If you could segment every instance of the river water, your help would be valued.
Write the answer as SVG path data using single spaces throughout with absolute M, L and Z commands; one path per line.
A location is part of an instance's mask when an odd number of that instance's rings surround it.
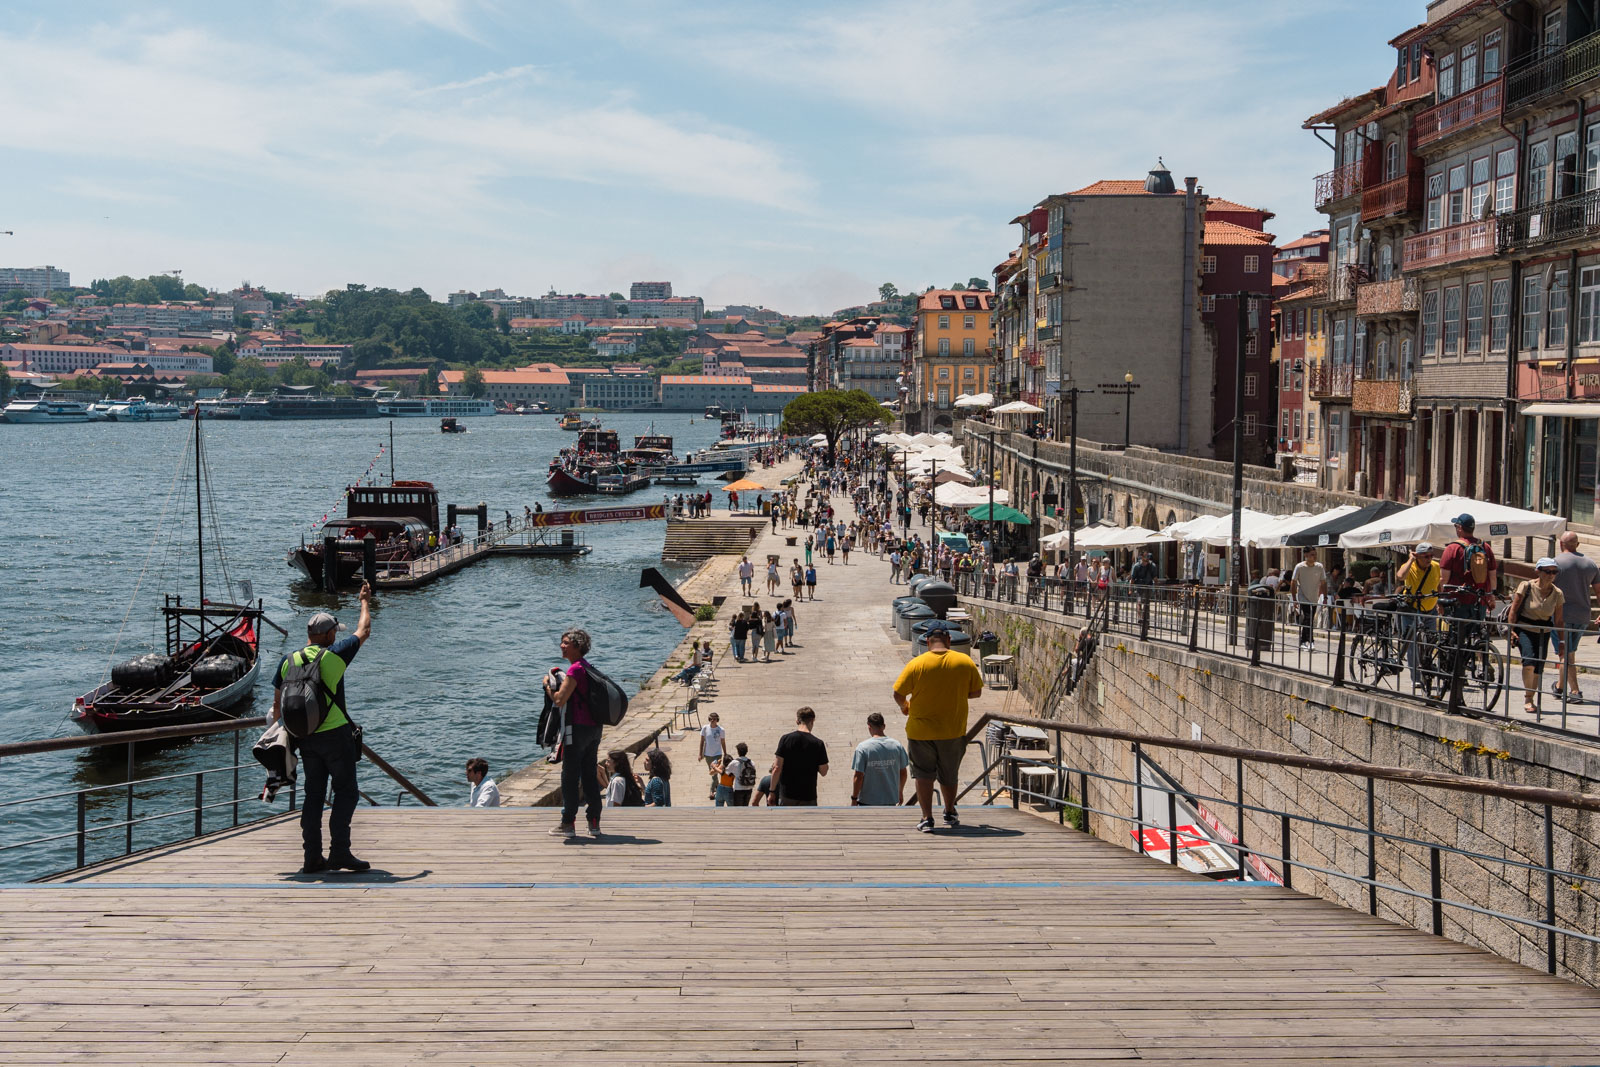
M 494 558 L 419 589 L 385 594 L 374 614 L 373 637 L 353 664 L 347 685 L 352 710 L 372 748 L 444 805 L 463 801 L 465 759 L 483 755 L 498 778 L 537 757 L 534 739 L 539 677 L 558 660 L 557 638 L 563 629 L 580 624 L 594 636 L 594 659 L 631 689 L 656 670 L 683 632 L 650 591 L 638 588 L 640 569 L 655 565 L 676 582 L 689 568 L 661 563 L 662 522 L 636 522 L 589 528 L 590 554 L 574 559 Z M 193 481 L 183 460 L 190 423 L 0 427 L 0 730 L 0 741 L 77 735 L 68 715 L 73 699 L 100 683 L 112 663 L 163 645 L 158 608 L 166 591 L 196 597 Z M 353 627 L 358 613 L 354 594 L 324 595 L 287 566 L 284 555 L 326 514 L 342 514 L 342 487 L 363 476 L 389 476 L 388 421 L 206 422 L 205 454 L 229 575 L 250 580 L 269 616 L 294 637 L 264 632 L 261 679 L 252 703 L 235 709 L 243 715 L 264 715 L 271 705 L 271 669 L 285 651 L 298 647 L 309 614 L 327 608 Z M 575 435 L 556 429 L 554 415 L 464 419 L 468 434 L 442 435 L 434 419 L 393 421 L 395 477 L 433 481 L 445 501 L 468 507 L 485 500 L 494 520 L 543 500 L 547 461 Z M 21 798 L 126 780 L 126 745 L 0 760 L 0 881 L 33 877 L 72 865 L 73 840 L 4 850 L 5 845 L 74 830 L 74 799 L 15 804 Z M 235 741 L 227 735 L 138 750 L 135 778 L 232 765 Z M 673 436 L 678 452 L 710 446 L 718 425 L 689 414 L 606 415 L 625 443 L 650 428 Z M 137 791 L 136 810 L 151 814 L 193 804 L 193 777 Z M 137 828 L 136 849 L 189 831 L 193 816 Z M 364 761 L 361 786 L 381 803 L 394 804 L 398 787 Z M 97 796 L 90 808 L 90 825 L 120 820 L 126 797 L 114 792 Z M 122 849 L 123 830 L 90 835 L 89 859 Z M 222 600 L 221 562 L 208 542 L 207 595 Z M 207 785 L 207 803 L 230 799 L 230 773 Z M 265 775 L 247 767 L 240 791 L 253 796 Z M 635 504 L 657 500 L 663 490 L 645 490 L 624 499 Z M 206 829 L 222 826 L 231 810 L 209 814 Z M 246 819 L 262 814 L 253 799 L 240 812 Z M 240 748 L 246 763 L 252 732 Z

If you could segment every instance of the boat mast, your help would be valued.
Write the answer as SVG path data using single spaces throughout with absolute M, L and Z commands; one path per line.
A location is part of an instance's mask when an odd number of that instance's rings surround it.
M 196 490 L 195 496 L 197 527 L 197 551 L 199 586 L 199 605 L 203 613 L 205 603 L 204 554 L 204 537 L 202 499 L 201 462 L 201 420 L 197 410 L 194 419 L 194 443 Z

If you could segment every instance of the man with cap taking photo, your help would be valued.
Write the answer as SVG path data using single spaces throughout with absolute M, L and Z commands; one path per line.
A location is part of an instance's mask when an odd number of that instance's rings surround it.
M 910 660 L 893 686 L 894 697 L 903 714 L 908 717 L 906 727 L 911 774 L 922 816 L 917 828 L 920 832 L 933 832 L 932 795 L 934 780 L 938 780 L 945 804 L 944 823 L 953 828 L 960 826 L 955 806 L 961 760 L 964 754 L 969 700 L 983 695 L 983 677 L 969 655 L 952 651 L 948 623 L 936 620 L 927 630 L 928 651 Z
M 1436 615 L 1439 591 L 1443 583 L 1441 569 L 1434 557 L 1434 545 L 1425 541 L 1417 545 L 1396 574 L 1399 591 L 1407 596 L 1399 618 L 1401 639 L 1406 643 L 1407 664 L 1415 678 L 1419 668 L 1416 637 L 1420 630 L 1435 631 L 1437 627 Z
M 273 720 L 280 719 L 281 687 L 291 663 L 301 667 L 320 652 L 319 668 L 323 682 L 332 696 L 322 723 L 316 731 L 296 742 L 305 782 L 301 817 L 304 857 L 301 873 L 311 874 L 326 870 L 366 871 L 371 864 L 352 855 L 350 839 L 351 820 L 359 799 L 356 772 L 361 747 L 353 724 L 348 716 L 344 682 L 345 670 L 370 635 L 372 587 L 364 582 L 360 592 L 360 616 L 354 633 L 339 638 L 340 624 L 332 614 L 318 611 L 307 623 L 308 643 L 305 648 L 283 658 L 274 676 Z M 330 780 L 333 792 L 329 818 L 330 849 L 325 859 L 322 850 L 322 814 Z
M 1442 584 L 1467 587 L 1464 592 L 1446 595 L 1445 600 L 1450 615 L 1457 618 L 1470 619 L 1481 622 L 1486 618 L 1486 609 L 1493 605 L 1497 563 L 1489 545 L 1474 536 L 1475 518 L 1464 512 L 1453 519 L 1456 538 L 1445 547 L 1440 562 Z

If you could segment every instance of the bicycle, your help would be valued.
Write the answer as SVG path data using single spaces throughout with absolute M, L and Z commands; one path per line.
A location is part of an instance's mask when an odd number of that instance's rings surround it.
M 1463 586 L 1445 586 L 1440 590 L 1443 612 L 1440 662 L 1447 668 L 1442 677 L 1442 693 L 1448 696 L 1452 679 L 1459 673 L 1462 688 L 1461 697 L 1463 706 L 1470 704 L 1487 712 L 1495 707 L 1505 686 L 1505 672 L 1496 661 L 1496 654 L 1490 642 L 1489 621 L 1475 617 L 1474 603 L 1458 604 L 1454 598 L 1460 595 L 1477 596 L 1479 591 Z

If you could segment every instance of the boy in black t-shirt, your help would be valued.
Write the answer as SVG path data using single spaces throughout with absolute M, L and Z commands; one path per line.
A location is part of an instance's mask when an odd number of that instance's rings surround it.
M 772 793 L 783 806 L 815 806 L 817 802 L 817 779 L 828 772 L 828 758 L 825 744 L 812 733 L 816 713 L 809 707 L 801 707 L 796 714 L 797 729 L 783 736 L 776 749 L 772 776 Z

